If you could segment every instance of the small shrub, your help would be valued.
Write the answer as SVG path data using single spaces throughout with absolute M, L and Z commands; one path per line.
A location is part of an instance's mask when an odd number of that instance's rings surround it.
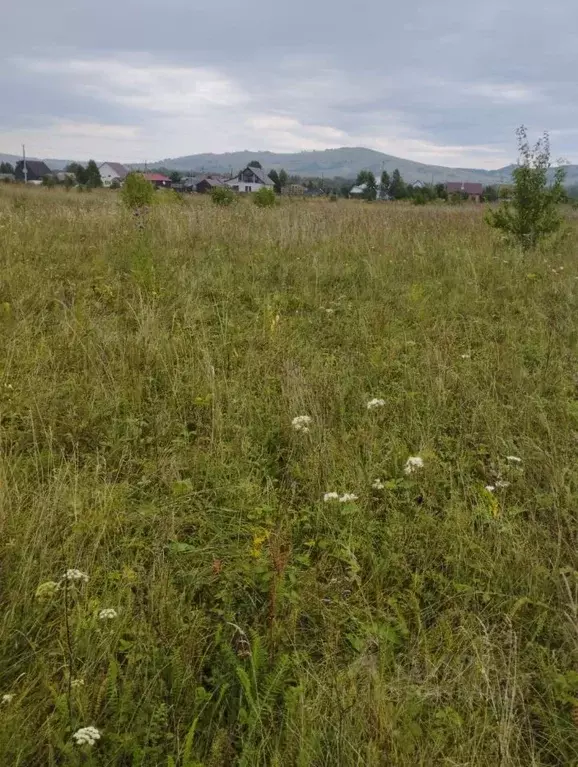
M 232 204 L 236 201 L 236 196 L 234 191 L 229 187 L 226 186 L 222 187 L 214 187 L 211 191 L 211 198 L 213 203 L 220 206 L 228 206 Z
M 565 170 L 560 167 L 556 168 L 552 185 L 548 181 L 548 172 L 551 167 L 549 137 L 545 132 L 533 148 L 529 144 L 525 127 L 521 126 L 516 132 L 518 140 L 519 158 L 518 164 L 513 173 L 514 183 L 510 200 L 505 201 L 498 209 L 489 211 L 485 219 L 489 225 L 502 231 L 525 250 L 533 249 L 541 239 L 557 231 L 563 222 L 558 207 L 565 197 L 563 185 Z
M 126 178 L 120 193 L 123 204 L 130 209 L 141 209 L 151 204 L 154 198 L 155 189 L 152 184 L 139 173 L 130 173 Z
M 257 206 L 265 208 L 275 206 L 277 202 L 277 198 L 273 189 L 267 187 L 263 187 L 253 194 L 253 201 Z
M 338 198 L 336 194 L 334 193 L 332 194 L 331 194 L 329 198 L 330 202 L 337 202 L 338 200 Z

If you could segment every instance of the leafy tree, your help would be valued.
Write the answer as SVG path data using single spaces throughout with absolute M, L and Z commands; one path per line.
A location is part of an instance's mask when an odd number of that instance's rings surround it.
M 5 174 L 14 174 L 15 170 L 11 163 L 7 162 L 1 162 L 0 165 L 0 173 Z
M 546 132 L 532 148 L 527 138 L 527 129 L 522 125 L 516 132 L 518 141 L 519 159 L 517 167 L 512 172 L 514 181 L 511 200 L 503 203 L 498 209 L 488 211 L 486 219 L 491 226 L 504 232 L 525 250 L 533 249 L 540 240 L 558 230 L 563 222 L 558 208 L 559 204 L 564 198 L 563 182 L 565 178 L 565 169 L 561 167 L 555 168 L 553 183 L 548 185 L 548 172 L 551 166 L 549 136 Z
M 380 181 L 380 185 L 379 189 L 382 199 L 386 197 L 389 193 L 390 185 L 391 182 L 390 177 L 387 171 L 383 170 L 381 176 Z
M 393 173 L 389 189 L 389 193 L 392 198 L 396 200 L 403 199 L 407 196 L 407 187 L 401 176 L 399 169 L 395 169 Z
M 213 203 L 220 206 L 228 206 L 236 201 L 236 195 L 233 189 L 227 186 L 215 187 L 211 190 L 211 198 Z
M 262 166 L 260 162 L 256 160 L 253 160 L 248 163 L 248 167 L 252 167 L 262 169 Z
M 97 188 L 102 187 L 102 179 L 97 165 L 95 161 L 91 159 L 88 163 L 86 169 L 86 183 L 87 187 L 92 188 Z
M 279 175 L 277 171 L 273 169 L 268 175 L 274 185 L 274 189 L 276 194 L 281 194 L 281 184 Z
M 448 195 L 446 187 L 444 183 L 436 183 L 435 188 L 436 196 L 440 199 L 446 200 L 448 199 Z
M 41 185 L 45 187 L 52 188 L 56 186 L 57 182 L 55 178 L 52 174 L 48 174 L 42 177 Z
M 281 188 L 282 188 L 286 186 L 288 182 L 288 176 L 287 172 L 283 169 L 281 169 L 279 173 L 279 181 Z
M 483 194 L 483 200 L 487 202 L 495 202 L 499 200 L 499 191 L 497 186 L 493 185 L 489 185 L 484 187 Z
M 181 182 L 182 176 L 180 172 L 176 170 L 174 170 L 169 173 L 169 177 L 171 181 L 172 182 L 177 184 Z
M 375 200 L 377 195 L 377 188 L 375 176 L 370 170 L 363 170 L 358 173 L 356 184 L 358 186 L 366 185 L 363 194 L 363 198 L 367 200 Z
M 133 172 L 128 174 L 120 192 L 121 198 L 126 207 L 136 211 L 150 205 L 154 198 L 155 190 L 153 185 L 140 173 Z
M 407 185 L 407 192 L 406 196 L 412 199 L 415 205 L 424 205 L 436 199 L 437 195 L 435 187 L 428 184 L 424 186 L 415 186 Z
M 275 193 L 273 189 L 267 187 L 263 187 L 253 194 L 253 201 L 257 206 L 262 207 L 271 207 L 275 205 L 277 201 Z
M 65 170 L 75 175 L 76 181 L 80 186 L 85 186 L 88 182 L 88 176 L 87 169 L 79 163 L 73 162 L 68 165 Z

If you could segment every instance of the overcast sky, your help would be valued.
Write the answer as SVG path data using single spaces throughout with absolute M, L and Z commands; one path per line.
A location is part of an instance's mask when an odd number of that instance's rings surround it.
M 2 39 L 0 47 L 0 152 L 19 153 L 23 141 L 32 156 L 140 162 L 195 153 L 252 150 L 292 151 L 361 145 L 417 161 L 446 165 L 497 168 L 516 158 L 514 129 L 523 121 L 532 133 L 550 130 L 553 153 L 578 163 L 578 3 L 574 0 L 436 0 L 288 0 L 0 0 Z

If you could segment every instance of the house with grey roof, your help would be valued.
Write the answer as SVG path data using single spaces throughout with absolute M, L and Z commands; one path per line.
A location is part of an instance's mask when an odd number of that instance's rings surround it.
M 104 187 L 110 187 L 114 182 L 121 184 L 129 173 L 129 169 L 120 163 L 114 162 L 105 162 L 99 166 L 99 170 Z
M 241 193 L 249 193 L 258 191 L 264 187 L 273 189 L 274 185 L 272 181 L 268 176 L 266 172 L 261 168 L 251 166 L 247 166 L 234 177 L 226 182 L 228 186 Z
M 20 160 L 16 165 L 14 174 L 16 181 L 26 181 L 33 184 L 40 184 L 45 176 L 51 176 L 52 172 L 45 162 L 36 160 L 25 160 L 26 168 L 24 168 L 24 161 Z

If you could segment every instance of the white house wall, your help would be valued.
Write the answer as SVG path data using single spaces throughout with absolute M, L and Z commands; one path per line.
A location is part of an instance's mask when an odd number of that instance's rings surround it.
M 111 186 L 113 181 L 120 178 L 119 174 L 111 168 L 105 163 L 100 169 L 100 173 L 103 184 L 103 186 L 107 187 Z
M 238 191 L 241 193 L 249 193 L 258 191 L 267 185 L 260 183 L 249 183 L 241 181 L 237 179 L 233 179 L 227 182 L 228 187 L 238 187 Z

